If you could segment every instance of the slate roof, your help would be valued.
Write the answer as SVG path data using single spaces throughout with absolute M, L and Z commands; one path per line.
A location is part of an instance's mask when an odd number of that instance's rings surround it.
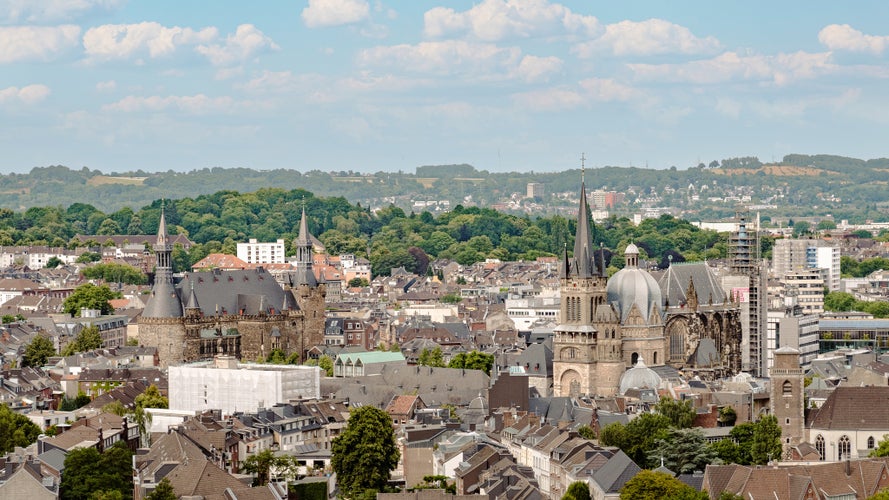
M 243 308 L 244 314 L 253 315 L 262 312 L 266 313 L 277 312 L 295 307 L 293 296 L 286 298 L 286 294 L 292 294 L 281 287 L 269 273 L 260 267 L 255 269 L 205 272 L 187 274 L 177 286 L 179 297 L 187 297 L 193 283 L 196 298 L 201 310 L 205 316 L 213 316 L 217 314 L 238 314 Z
M 611 493 L 611 494 L 618 493 L 625 483 L 631 479 L 642 470 L 638 465 L 634 462 L 622 451 L 618 451 L 603 466 L 593 473 L 592 478 L 606 494 Z
M 807 427 L 811 429 L 850 430 L 886 430 L 889 425 L 889 386 L 860 387 L 838 386 L 820 408 L 810 411 L 807 420 Z
M 672 263 L 661 278 L 659 282 L 663 300 L 671 307 L 687 305 L 689 281 L 693 282 L 698 302 L 702 307 L 709 304 L 720 305 L 726 302 L 726 295 L 721 286 L 718 278 L 708 264 L 704 262 L 688 262 L 686 263 Z

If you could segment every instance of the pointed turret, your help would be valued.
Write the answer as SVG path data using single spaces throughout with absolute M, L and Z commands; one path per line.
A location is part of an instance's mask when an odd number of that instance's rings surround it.
M 296 260 L 297 270 L 294 279 L 295 285 L 306 285 L 313 287 L 318 285 L 313 269 L 312 237 L 308 229 L 307 217 L 305 211 L 305 207 L 303 207 L 299 228 L 299 232 L 294 244 L 296 248 Z
M 577 276 L 583 278 L 593 276 L 594 266 L 592 260 L 592 235 L 590 225 L 590 214 L 586 194 L 585 183 L 582 183 L 579 208 L 578 212 L 577 229 L 575 238 L 574 257 L 577 263 Z
M 156 258 L 155 279 L 151 294 L 143 313 L 143 317 L 154 318 L 165 318 L 182 317 L 183 311 L 181 301 L 173 282 L 172 256 L 172 246 L 169 242 L 166 226 L 164 210 L 162 206 L 156 242 L 154 247 Z

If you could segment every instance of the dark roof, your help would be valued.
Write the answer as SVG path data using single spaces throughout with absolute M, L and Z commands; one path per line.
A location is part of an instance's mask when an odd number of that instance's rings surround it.
M 211 316 L 219 314 L 238 314 L 242 309 L 244 314 L 251 315 L 285 310 L 288 302 L 286 296 L 290 291 L 285 291 L 276 281 L 272 275 L 267 273 L 261 266 L 254 269 L 188 273 L 177 286 L 181 296 L 183 290 L 191 290 L 192 285 L 196 301 L 205 316 Z
M 710 267 L 704 262 L 691 262 L 689 263 L 672 263 L 659 282 L 663 300 L 672 307 L 685 305 L 688 301 L 689 283 L 692 282 L 699 305 L 706 305 L 711 303 L 715 305 L 726 303 L 726 297 L 718 279 Z
M 884 386 L 866 387 L 856 387 L 838 386 L 821 407 L 810 412 L 808 418 L 807 426 L 812 429 L 859 430 L 885 430 L 889 424 L 889 387 Z

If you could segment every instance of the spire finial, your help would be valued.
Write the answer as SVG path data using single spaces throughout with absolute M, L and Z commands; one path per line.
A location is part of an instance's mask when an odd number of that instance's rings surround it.
M 581 162 L 582 166 L 581 170 L 582 178 L 582 183 L 585 182 L 585 153 L 582 153 L 581 158 Z

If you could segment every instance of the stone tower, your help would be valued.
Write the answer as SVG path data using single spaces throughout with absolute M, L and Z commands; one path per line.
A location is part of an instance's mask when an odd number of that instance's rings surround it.
M 299 232 L 294 242 L 296 254 L 296 271 L 290 276 L 290 286 L 296 299 L 298 307 L 303 313 L 303 337 L 305 345 L 300 346 L 302 352 L 312 346 L 323 343 L 323 338 L 325 323 L 325 308 L 326 284 L 318 282 L 313 269 L 313 238 L 309 231 L 305 207 L 303 207 L 299 228 Z
M 797 349 L 788 346 L 784 346 L 774 351 L 774 365 L 770 370 L 771 392 L 770 407 L 771 413 L 775 416 L 782 431 L 783 459 L 791 459 L 791 448 L 803 442 L 805 435 L 804 398 L 804 373 L 800 365 L 799 357 L 800 353 Z
M 589 208 L 584 184 L 582 182 L 573 257 L 569 257 L 566 249 L 562 266 L 560 290 L 561 296 L 560 323 L 554 330 L 553 359 L 554 396 L 576 396 L 596 393 L 598 363 L 600 354 L 597 343 L 599 334 L 593 324 L 597 308 L 605 303 L 606 293 L 606 275 L 604 265 L 601 258 L 597 261 L 593 247 Z

